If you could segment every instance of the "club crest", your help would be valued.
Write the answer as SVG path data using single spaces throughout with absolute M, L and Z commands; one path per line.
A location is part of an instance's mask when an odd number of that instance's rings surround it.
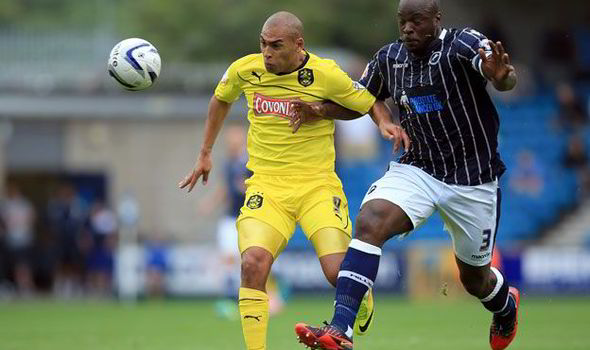
M 253 194 L 255 195 L 250 196 L 246 204 L 247 207 L 251 209 L 257 209 L 261 207 L 263 203 L 263 198 L 262 196 L 258 194 Z
M 441 54 L 442 55 L 440 51 L 438 51 L 433 53 L 429 61 L 429 64 L 432 65 L 437 65 L 439 62 L 441 58 Z
M 298 81 L 301 85 L 305 87 L 309 86 L 314 83 L 314 79 L 313 70 L 308 68 L 304 68 L 298 71 Z

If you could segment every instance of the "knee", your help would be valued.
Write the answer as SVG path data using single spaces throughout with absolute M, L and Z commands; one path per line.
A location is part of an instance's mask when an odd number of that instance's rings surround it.
M 386 242 L 389 237 L 389 234 L 383 222 L 376 216 L 371 213 L 367 212 L 361 212 L 357 218 L 356 223 L 355 238 L 367 243 L 380 247 Z
M 248 249 L 242 254 L 241 273 L 243 283 L 250 287 L 259 287 L 264 286 L 267 276 L 272 264 L 272 255 L 263 249 L 255 249 L 257 250 Z
M 405 212 L 398 206 L 390 202 L 383 200 L 372 200 L 363 206 L 356 221 L 356 226 L 355 237 L 363 241 L 381 247 L 390 237 L 413 230 L 413 224 Z
M 357 218 L 356 225 L 355 238 L 365 241 L 374 239 L 377 235 L 377 230 L 375 221 L 371 220 L 367 215 L 361 212 Z

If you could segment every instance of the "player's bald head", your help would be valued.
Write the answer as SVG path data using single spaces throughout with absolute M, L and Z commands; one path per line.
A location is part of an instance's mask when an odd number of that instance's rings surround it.
M 440 12 L 440 0 L 401 0 L 398 7 L 398 11 L 411 12 L 425 12 L 432 15 L 435 15 Z
M 291 13 L 286 11 L 280 11 L 270 16 L 265 22 L 262 28 L 262 33 L 273 31 L 279 31 L 294 38 L 298 38 L 303 37 L 303 25 L 301 21 L 298 17 Z
M 285 11 L 281 11 L 270 16 L 263 25 L 260 36 L 260 46 L 263 56 L 266 70 L 274 74 L 291 72 L 301 65 L 307 55 L 304 48 L 303 29 L 303 23 L 293 14 Z

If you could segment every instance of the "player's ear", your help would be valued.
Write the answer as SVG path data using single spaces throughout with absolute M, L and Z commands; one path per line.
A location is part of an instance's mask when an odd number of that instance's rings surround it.
M 297 47 L 298 47 L 299 50 L 304 50 L 304 39 L 302 37 L 298 37 L 295 42 Z
M 434 19 L 435 17 L 435 24 L 438 25 L 442 22 L 441 21 L 442 14 L 440 11 L 436 13 Z

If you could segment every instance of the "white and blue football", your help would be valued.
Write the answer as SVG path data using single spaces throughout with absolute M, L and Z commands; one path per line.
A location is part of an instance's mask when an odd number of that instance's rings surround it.
M 160 73 L 161 65 L 161 59 L 157 50 L 153 45 L 144 39 L 136 38 L 130 38 L 117 43 L 113 48 L 110 53 L 108 61 L 108 69 L 109 75 L 119 83 L 124 89 L 135 91 L 146 89 L 153 85 Z

